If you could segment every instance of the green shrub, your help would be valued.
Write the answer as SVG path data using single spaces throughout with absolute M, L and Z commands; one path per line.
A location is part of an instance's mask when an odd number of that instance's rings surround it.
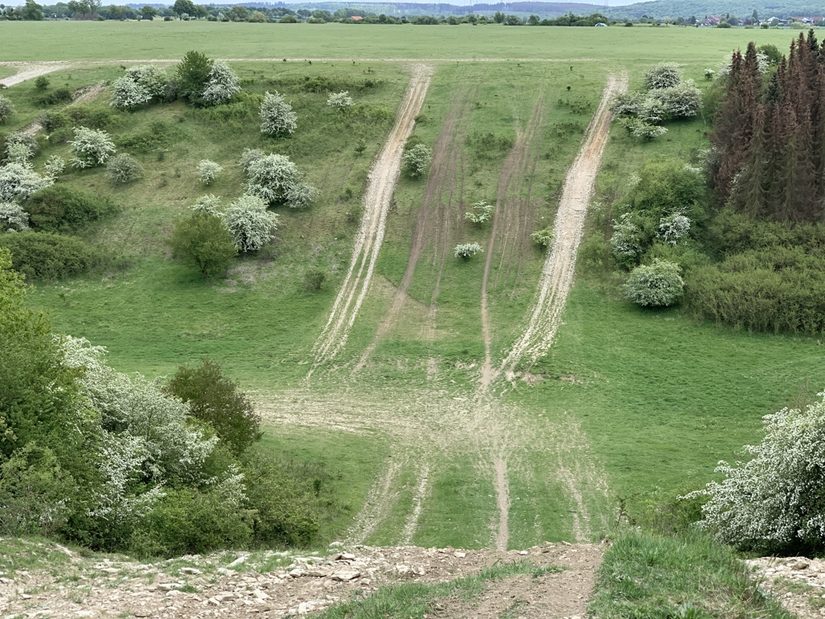
M 465 219 L 475 224 L 480 225 L 487 223 L 492 217 L 495 207 L 494 205 L 490 204 L 483 200 L 482 200 L 473 204 L 470 211 L 465 212 Z
M 13 268 L 31 279 L 52 280 L 79 275 L 101 266 L 105 263 L 104 256 L 98 249 L 78 238 L 43 232 L 19 232 L 17 233 L 0 235 L 0 247 L 4 247 L 11 252 Z
M 140 522 L 133 532 L 130 544 L 131 551 L 140 556 L 174 556 L 204 553 L 218 549 L 242 547 L 250 543 L 252 535 L 252 514 L 243 507 L 243 496 L 238 497 L 238 488 L 227 488 L 225 483 L 216 487 L 203 490 L 184 488 L 169 491 Z
M 25 204 L 25 209 L 29 214 L 30 224 L 33 229 L 42 231 L 71 233 L 76 232 L 91 224 L 112 214 L 116 211 L 115 205 L 107 198 L 98 194 L 84 192 L 61 185 L 52 185 L 33 194 Z
M 191 104 L 199 106 L 202 102 L 202 97 L 209 81 L 213 63 L 205 54 L 195 51 L 188 51 L 176 68 L 176 89 L 179 96 Z
M 166 387 L 167 391 L 190 405 L 191 415 L 209 424 L 215 431 L 218 437 L 236 453 L 241 453 L 260 438 L 260 417 L 255 411 L 252 402 L 239 389 L 237 383 L 224 376 L 219 365 L 205 359 L 200 366 L 195 368 L 181 366 Z
M 4 124 L 11 116 L 14 112 L 14 107 L 10 100 L 4 96 L 0 95 L 0 124 Z
M 286 468 L 271 456 L 266 456 L 256 453 L 247 457 L 243 469 L 246 481 L 248 505 L 253 512 L 253 539 L 256 544 L 265 545 L 288 545 L 308 546 L 316 537 L 319 530 L 319 524 L 315 514 L 317 501 L 312 486 L 320 487 L 319 483 L 307 479 L 305 475 L 298 475 Z
M 139 162 L 133 157 L 125 153 L 121 153 L 111 158 L 107 163 L 107 175 L 110 182 L 114 185 L 121 185 L 133 182 L 143 177 L 143 168 Z
M 71 106 L 65 112 L 72 125 L 78 126 L 79 125 L 93 129 L 104 129 L 109 127 L 115 123 L 116 116 L 110 110 L 103 108 L 92 108 L 81 106 Z
M 43 91 L 47 90 L 50 84 L 50 81 L 48 77 L 44 75 L 40 75 L 42 76 L 37 77 L 35 81 L 35 89 L 39 91 Z
M 421 177 L 426 174 L 429 168 L 432 156 L 431 149 L 424 144 L 419 143 L 407 149 L 403 157 L 403 168 L 408 177 L 415 179 Z
M 177 258 L 191 262 L 197 267 L 203 277 L 207 278 L 221 276 L 225 273 L 237 251 L 231 234 L 220 217 L 205 213 L 195 212 L 189 218 L 179 221 L 175 228 L 172 239 L 173 254 Z
M 327 278 L 327 274 L 324 270 L 315 268 L 307 270 L 304 274 L 304 288 L 308 291 L 313 292 L 321 290 Z
M 145 153 L 167 145 L 174 141 L 182 138 L 180 130 L 166 122 L 159 120 L 155 120 L 150 123 L 148 127 L 124 135 L 118 139 L 118 143 L 121 148 L 130 152 Z
M 680 268 L 678 264 L 656 259 L 652 264 L 636 267 L 630 274 L 623 288 L 625 296 L 631 301 L 643 307 L 667 307 L 677 302 L 683 294 L 684 282 L 680 274 Z
M 657 222 L 661 219 L 677 214 L 681 214 L 689 218 L 694 223 L 703 221 L 708 197 L 705 181 L 700 171 L 675 161 L 654 161 L 646 164 L 640 172 L 640 179 L 631 196 L 630 209 L 648 217 Z
M 50 106 L 69 102 L 73 99 L 72 91 L 66 87 L 62 87 L 44 94 L 37 99 L 37 103 L 42 106 Z
M 540 247 L 547 248 L 551 245 L 554 239 L 554 232 L 553 228 L 549 226 L 531 233 L 531 240 Z

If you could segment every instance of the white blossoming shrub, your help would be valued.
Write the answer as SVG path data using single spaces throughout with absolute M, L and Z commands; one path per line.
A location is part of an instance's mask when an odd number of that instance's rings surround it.
M 460 244 L 454 248 L 454 253 L 455 257 L 467 260 L 483 251 L 479 243 L 475 242 Z
M 308 205 L 314 198 L 315 190 L 303 183 L 302 178 L 296 166 L 287 156 L 272 153 L 253 160 L 249 165 L 247 171 L 248 184 L 245 193 L 260 197 L 268 205 L 286 205 L 293 208 L 300 208 Z
M 223 171 L 223 167 L 217 163 L 208 159 L 204 159 L 199 162 L 197 166 L 197 171 L 200 182 L 205 185 L 209 185 L 213 183 L 219 174 Z
M 0 168 L 0 202 L 22 202 L 29 198 L 33 193 L 51 185 L 53 182 L 51 178 L 43 177 L 26 164 L 14 163 L 8 163 Z
M 613 256 L 619 264 L 625 267 L 629 267 L 637 264 L 644 252 L 644 235 L 639 226 L 632 221 L 630 215 L 626 213 L 617 220 L 613 220 L 613 233 L 610 240 L 611 251 Z
M 71 164 L 77 168 L 89 168 L 104 165 L 116 151 L 115 145 L 107 132 L 83 127 L 74 128 L 74 140 L 69 142 L 75 157 Z
M 110 102 L 110 106 L 122 110 L 133 110 L 151 101 L 152 97 L 146 89 L 128 76 L 122 76 L 113 82 L 112 91 L 112 96 Z
M 135 181 L 143 177 L 143 169 L 140 163 L 133 157 L 125 153 L 121 153 L 109 159 L 106 167 L 109 180 L 112 184 L 117 185 L 127 184 Z
M 651 99 L 656 102 L 663 112 L 663 119 L 668 120 L 694 117 L 698 115 L 702 105 L 702 94 L 693 81 L 689 80 L 675 86 L 652 91 L 650 95 Z
M 480 225 L 489 222 L 492 217 L 495 207 L 494 205 L 490 204 L 483 200 L 482 200 L 473 204 L 470 211 L 465 212 L 465 219 L 475 224 Z
M 210 106 L 218 105 L 226 103 L 232 100 L 241 90 L 238 76 L 235 73 L 225 62 L 219 61 L 215 61 L 212 65 L 206 87 L 202 95 L 202 100 L 205 105 Z
M 681 72 L 677 64 L 673 63 L 661 63 L 649 68 L 645 75 L 645 85 L 648 90 L 667 88 L 677 86 L 681 81 Z
M 66 160 L 57 155 L 51 155 L 44 164 L 44 173 L 48 178 L 55 179 L 61 175 L 62 175 L 66 167 Z
M 712 482 L 703 490 L 691 495 L 709 497 L 702 509 L 702 526 L 710 531 L 722 542 L 765 553 L 776 553 L 801 547 L 821 548 L 825 542 L 825 392 L 818 400 L 804 409 L 785 409 L 764 417 L 765 436 L 759 445 L 746 445 L 745 450 L 751 459 L 746 462 L 720 463 L 716 470 L 725 477 L 722 481 Z
M 275 137 L 290 135 L 297 129 L 297 117 L 291 105 L 285 101 L 284 97 L 276 91 L 275 93 L 266 92 L 260 108 L 261 128 L 261 132 L 267 135 Z
M 265 153 L 260 149 L 254 149 L 246 148 L 242 153 L 239 162 L 245 174 L 249 174 L 250 166 L 256 161 L 265 156 Z
M 128 68 L 124 75 L 144 89 L 151 99 L 159 100 L 165 95 L 169 80 L 166 72 L 162 69 L 153 65 L 141 65 Z
M 657 231 L 657 236 L 664 242 L 670 245 L 675 245 L 689 234 L 691 223 L 689 218 L 680 213 L 676 213 L 668 217 L 662 218 L 659 223 Z
M 614 98 L 611 105 L 611 109 L 614 114 L 619 117 L 633 117 L 639 114 L 644 97 L 641 93 L 633 92 L 627 92 L 618 95 Z
M 345 110 L 353 105 L 353 100 L 348 91 L 342 91 L 335 93 L 330 93 L 326 102 L 327 106 L 337 110 Z
M 221 214 L 220 203 L 220 198 L 211 194 L 206 194 L 197 199 L 191 208 L 195 213 L 202 213 L 207 215 L 218 216 Z
M 14 107 L 11 101 L 6 97 L 0 95 L 0 124 L 5 124 L 14 112 Z
M 231 234 L 239 252 L 253 252 L 259 250 L 271 241 L 279 223 L 279 218 L 277 214 L 267 211 L 267 204 L 259 197 L 251 195 L 244 195 L 231 204 L 224 215 L 224 221 Z
M 21 142 L 8 143 L 6 149 L 6 161 L 10 163 L 28 164 L 33 157 L 34 154 L 28 144 Z
M 403 157 L 403 168 L 408 177 L 413 178 L 419 178 L 426 174 L 429 168 L 432 156 L 431 149 L 424 144 L 419 143 L 406 151 Z
M 636 118 L 624 119 L 624 124 L 628 132 L 634 137 L 644 141 L 651 141 L 667 133 L 668 129 L 665 127 L 648 123 Z
M 19 204 L 7 202 L 0 202 L 0 232 L 15 231 L 22 231 L 29 229 L 29 216 Z
M 667 112 L 663 104 L 656 98 L 650 96 L 642 100 L 635 120 L 648 125 L 656 125 L 667 119 Z
M 623 289 L 625 295 L 627 299 L 643 307 L 667 307 L 673 305 L 681 298 L 684 288 L 684 282 L 681 276 L 679 265 L 671 262 L 655 259 L 652 264 L 638 266 L 629 275 Z

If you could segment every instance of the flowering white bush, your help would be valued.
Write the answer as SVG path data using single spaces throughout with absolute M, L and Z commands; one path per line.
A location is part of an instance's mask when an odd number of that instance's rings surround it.
M 454 254 L 456 258 L 468 259 L 483 251 L 479 243 L 475 242 L 460 244 L 454 248 Z
M 203 104 L 211 106 L 223 104 L 232 100 L 241 90 L 238 77 L 234 72 L 225 62 L 219 61 L 215 61 L 212 65 L 206 87 L 202 95 Z
M 205 185 L 210 185 L 224 169 L 216 162 L 206 159 L 199 161 L 197 166 L 197 170 L 200 181 Z
M 636 116 L 639 114 L 644 97 L 641 93 L 633 92 L 627 92 L 618 95 L 614 98 L 611 105 L 611 109 L 616 116 L 623 117 Z
M 314 186 L 301 182 L 292 186 L 287 190 L 285 198 L 286 205 L 291 208 L 300 209 L 309 207 L 314 203 L 318 196 L 318 190 Z
M 683 294 L 684 282 L 681 277 L 679 265 L 671 262 L 655 259 L 651 265 L 642 265 L 635 268 L 630 274 L 623 288 L 626 298 L 643 307 L 665 307 L 675 304 Z
M 611 251 L 618 263 L 626 267 L 636 264 L 644 252 L 644 237 L 640 228 L 630 220 L 630 215 L 626 213 L 617 220 L 613 220 L 613 233 L 610 240 Z
M 261 198 L 269 205 L 275 205 L 287 203 L 288 192 L 292 190 L 301 183 L 301 178 L 296 166 L 287 156 L 271 153 L 252 161 L 249 165 L 247 173 L 248 178 L 247 193 Z
M 432 154 L 430 148 L 424 144 L 417 144 L 405 152 L 403 159 L 403 166 L 406 173 L 410 178 L 418 178 L 424 175 L 427 171 L 430 165 Z
M 29 216 L 19 204 L 7 202 L 0 202 L 0 232 L 13 231 L 21 231 L 29 228 Z
M 152 65 L 141 65 L 128 68 L 125 73 L 126 77 L 130 79 L 144 89 L 152 99 L 161 99 L 165 94 L 168 83 L 168 76 L 164 70 Z
M 14 112 L 14 107 L 10 100 L 6 97 L 0 95 L 0 124 L 4 124 L 11 116 Z
M 670 119 L 689 118 L 697 116 L 702 107 L 702 94 L 693 81 L 689 80 L 675 86 L 656 90 L 651 92 L 650 97 L 664 110 L 663 119 Z
M 214 216 L 218 216 L 221 214 L 220 207 L 220 198 L 211 194 L 207 194 L 198 198 L 192 206 L 192 211 Z
M 689 218 L 682 214 L 677 213 L 668 217 L 662 218 L 659 223 L 657 234 L 660 239 L 666 243 L 672 245 L 676 245 L 679 241 L 687 236 L 691 227 L 691 223 Z
M 650 141 L 668 133 L 668 128 L 653 124 L 647 123 L 639 119 L 632 118 L 624 119 L 624 125 L 628 131 L 634 137 L 646 141 Z
M 820 394 L 820 399 L 802 410 L 788 408 L 764 417 L 765 435 L 760 444 L 746 446 L 744 451 L 752 457 L 748 462 L 720 463 L 716 470 L 725 477 L 722 481 L 712 482 L 703 490 L 688 496 L 705 496 L 709 499 L 702 508 L 703 517 L 702 526 L 712 531 L 720 541 L 755 550 L 772 553 L 803 546 L 818 548 L 825 542 L 825 418 L 825 394 Z
M 34 154 L 29 145 L 23 142 L 13 142 L 7 144 L 6 151 L 6 158 L 7 162 L 11 163 L 28 164 Z
M 473 204 L 470 211 L 465 212 L 465 219 L 475 224 L 483 224 L 488 222 L 492 217 L 495 207 L 494 205 L 490 204 L 483 200 L 482 200 Z
M 648 90 L 668 88 L 678 85 L 681 81 L 681 72 L 678 66 L 674 63 L 660 63 L 650 68 L 645 75 L 645 84 Z
M 224 216 L 224 220 L 232 236 L 238 251 L 243 252 L 257 251 L 270 242 L 278 226 L 279 218 L 277 214 L 267 211 L 267 205 L 260 197 L 249 195 L 243 195 L 231 204 Z
M 108 177 L 111 183 L 116 185 L 121 184 L 128 184 L 143 177 L 143 169 L 140 163 L 133 157 L 125 153 L 121 153 L 109 159 L 106 167 Z
M 550 226 L 536 231 L 531 234 L 531 240 L 540 247 L 547 248 L 551 245 L 554 239 L 554 231 Z
M 648 96 L 641 101 L 636 118 L 639 122 L 649 125 L 657 125 L 667 118 L 667 112 L 662 102 L 653 96 Z
M 66 161 L 61 157 L 57 155 L 51 155 L 44 164 L 44 173 L 48 178 L 55 179 L 65 171 L 66 165 Z
M 34 193 L 52 184 L 52 179 L 44 177 L 37 173 L 27 164 L 10 163 L 0 167 L 0 202 L 23 202 Z
M 250 165 L 265 156 L 265 153 L 260 149 L 254 149 L 246 148 L 242 153 L 239 162 L 245 174 L 249 173 Z
M 331 107 L 338 110 L 343 110 L 352 106 L 353 104 L 353 100 L 348 91 L 342 91 L 335 93 L 330 93 L 326 102 L 327 106 Z
M 297 117 L 290 104 L 286 102 L 282 95 L 276 91 L 275 93 L 266 92 L 260 109 L 261 127 L 261 132 L 267 135 L 276 137 L 287 135 L 291 135 L 297 129 Z
M 90 129 L 85 127 L 74 128 L 74 140 L 69 142 L 75 157 L 71 164 L 77 168 L 89 168 L 104 165 L 116 151 L 115 145 L 106 131 Z
M 112 91 L 112 96 L 110 102 L 110 106 L 122 110 L 132 110 L 149 102 L 153 98 L 144 86 L 139 84 L 128 76 L 122 76 L 113 82 Z

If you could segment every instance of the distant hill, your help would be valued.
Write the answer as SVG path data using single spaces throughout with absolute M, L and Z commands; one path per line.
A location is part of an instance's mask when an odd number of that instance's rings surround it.
M 640 18 L 645 15 L 653 18 L 682 17 L 688 18 L 694 16 L 699 18 L 709 15 L 723 15 L 729 13 L 740 18 L 750 16 L 755 9 L 761 18 L 776 17 L 782 18 L 796 16 L 825 16 L 825 3 L 821 0 L 655 0 L 610 9 L 606 14 L 615 17 Z

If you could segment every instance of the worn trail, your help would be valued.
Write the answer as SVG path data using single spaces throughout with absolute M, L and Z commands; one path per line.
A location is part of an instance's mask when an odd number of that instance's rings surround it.
M 334 358 L 345 345 L 351 328 L 369 289 L 385 232 L 387 215 L 394 190 L 400 171 L 404 145 L 413 130 L 415 119 L 421 110 L 432 75 L 432 67 L 428 65 L 417 65 L 413 67 L 410 84 L 400 107 L 396 122 L 384 147 L 378 157 L 371 172 L 364 200 L 364 210 L 359 230 L 357 234 L 350 264 L 327 321 L 313 349 L 314 359 L 313 368 Z
M 581 239 L 587 210 L 608 137 L 611 119 L 610 102 L 614 96 L 627 90 L 627 75 L 609 77 L 600 105 L 589 128 L 584 144 L 577 158 L 568 172 L 555 222 L 554 241 L 546 259 L 539 285 L 538 296 L 525 329 L 519 338 L 509 351 L 500 369 L 511 379 L 517 367 L 523 363 L 532 364 L 545 354 L 552 344 L 561 321 L 561 316 L 573 282 L 577 250 Z

